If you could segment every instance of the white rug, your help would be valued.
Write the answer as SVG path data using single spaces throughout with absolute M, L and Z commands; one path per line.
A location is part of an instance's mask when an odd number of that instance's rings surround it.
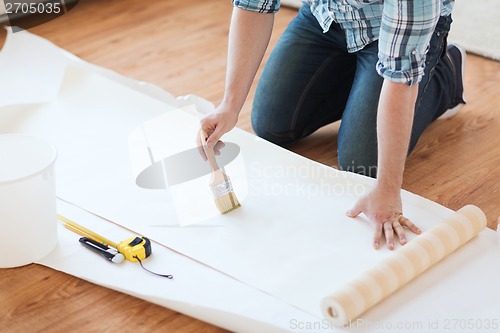
M 500 0 L 457 0 L 452 15 L 454 22 L 453 22 L 449 38 L 449 42 L 458 44 L 464 47 L 467 51 L 499 61 L 500 61 Z

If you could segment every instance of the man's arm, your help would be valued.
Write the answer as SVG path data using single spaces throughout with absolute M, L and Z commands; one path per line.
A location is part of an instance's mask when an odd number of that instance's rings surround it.
M 233 10 L 229 36 L 228 59 L 227 64 L 225 88 L 223 100 L 215 113 L 209 115 L 201 121 L 201 126 L 204 131 L 209 134 L 207 144 L 212 147 L 217 143 L 221 136 L 233 128 L 236 124 L 239 113 L 243 105 L 269 42 L 274 21 L 274 14 L 270 13 L 261 13 L 244 10 L 236 7 Z
M 402 246 L 407 242 L 403 226 L 407 227 L 415 233 L 420 234 L 420 230 L 402 215 L 402 206 L 400 193 L 403 180 L 403 174 L 412 128 L 414 108 L 419 85 L 409 86 L 405 84 L 391 82 L 390 80 L 384 80 L 379 103 L 377 118 L 378 159 L 377 184 L 374 190 L 357 202 L 353 209 L 348 212 L 348 216 L 354 217 L 364 212 L 375 227 L 373 246 L 378 249 L 383 234 L 389 249 L 394 249 L 394 231 L 397 235 Z
M 399 194 L 403 181 L 403 173 L 405 165 L 412 128 L 415 104 L 418 91 L 418 85 L 409 86 L 405 84 L 395 83 L 389 80 L 384 80 L 379 103 L 377 118 L 378 162 L 379 167 L 377 173 L 377 187 L 388 193 Z
M 376 71 L 385 79 L 379 101 L 377 121 L 378 156 L 377 183 L 376 188 L 359 200 L 347 215 L 353 218 L 363 212 L 367 216 L 375 229 L 373 244 L 377 249 L 384 234 L 389 249 L 394 249 L 394 233 L 397 234 L 402 245 L 406 243 L 405 226 L 415 233 L 420 233 L 419 229 L 409 220 L 402 215 L 401 191 L 404 169 L 411 133 L 415 103 L 418 91 L 418 85 L 424 73 L 426 51 L 440 15 L 441 0 L 385 0 L 379 39 L 379 60 Z

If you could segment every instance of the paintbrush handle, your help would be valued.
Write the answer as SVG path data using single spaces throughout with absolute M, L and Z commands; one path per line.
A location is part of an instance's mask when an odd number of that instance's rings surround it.
M 204 130 L 200 130 L 200 135 L 202 146 L 209 163 L 212 170 L 214 172 L 220 169 L 216 161 L 214 154 L 213 149 L 209 148 L 206 142 L 207 135 Z

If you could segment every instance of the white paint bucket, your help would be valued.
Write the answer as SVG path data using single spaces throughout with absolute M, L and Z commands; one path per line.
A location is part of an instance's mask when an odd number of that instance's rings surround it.
M 54 166 L 57 154 L 54 146 L 36 137 L 14 134 L 0 135 L 0 233 L 2 241 L 2 249 L 0 257 L 0 268 L 16 267 L 32 263 L 46 256 L 55 248 L 57 241 L 56 197 L 55 188 Z

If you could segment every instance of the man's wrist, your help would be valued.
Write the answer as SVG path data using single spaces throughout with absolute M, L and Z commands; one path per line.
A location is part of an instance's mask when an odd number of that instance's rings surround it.
M 220 105 L 225 110 L 228 112 L 233 113 L 237 115 L 239 115 L 239 114 L 244 103 L 244 98 L 242 102 L 239 98 L 224 97 Z
M 390 180 L 378 179 L 375 187 L 375 191 L 381 193 L 385 195 L 393 196 L 400 195 L 402 184 L 399 182 L 394 180 L 394 179 Z

